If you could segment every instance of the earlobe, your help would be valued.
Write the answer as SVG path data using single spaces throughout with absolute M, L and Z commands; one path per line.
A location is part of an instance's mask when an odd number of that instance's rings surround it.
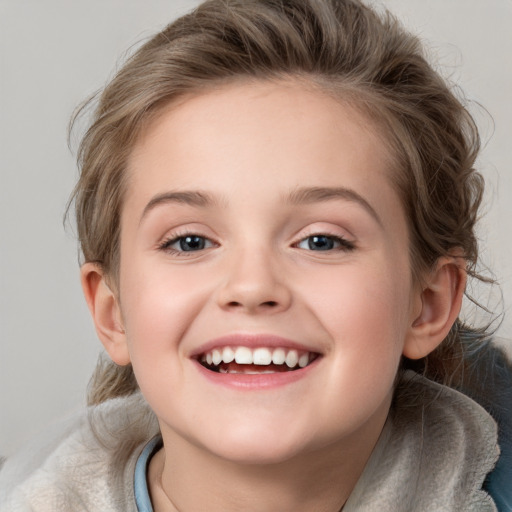
M 85 263 L 81 268 L 81 282 L 86 301 L 95 325 L 96 331 L 105 349 L 111 358 L 115 363 L 123 366 L 129 364 L 130 360 L 129 353 L 127 347 L 125 331 L 123 325 L 121 312 L 118 299 L 106 281 L 105 276 L 100 266 L 94 263 Z
M 424 287 L 420 294 L 419 300 L 421 304 L 420 312 L 414 318 L 404 345 L 403 355 L 410 359 L 419 359 L 424 357 L 434 350 L 445 338 L 459 315 L 466 283 L 466 274 L 464 260 L 459 257 L 445 257 L 440 258 L 433 272 L 429 275 Z

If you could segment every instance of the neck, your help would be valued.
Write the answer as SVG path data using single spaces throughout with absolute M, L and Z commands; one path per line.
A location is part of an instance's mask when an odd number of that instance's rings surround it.
M 302 512 L 314 510 L 318 512 L 336 512 L 341 510 L 362 473 L 381 432 L 385 419 L 385 415 L 379 423 L 369 422 L 367 431 L 342 442 L 295 456 L 285 461 L 271 464 L 242 464 L 221 458 L 181 439 L 177 439 L 163 430 L 164 448 L 154 456 L 150 463 L 148 481 L 155 512 L 185 512 L 203 510 L 214 512 L 226 512 L 244 510 L 255 512 Z

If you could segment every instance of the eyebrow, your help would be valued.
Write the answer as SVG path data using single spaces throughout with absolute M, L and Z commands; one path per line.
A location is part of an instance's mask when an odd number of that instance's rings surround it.
M 305 187 L 296 189 L 289 194 L 287 201 L 292 204 L 306 204 L 336 200 L 342 200 L 354 202 L 363 207 L 374 219 L 382 228 L 382 221 L 376 211 L 367 200 L 354 190 L 343 187 Z
M 337 200 L 342 200 L 354 202 L 363 207 L 376 221 L 382 227 L 382 222 L 379 216 L 375 210 L 366 199 L 352 189 L 341 187 L 302 187 L 294 190 L 287 196 L 286 202 L 294 205 L 307 204 Z M 214 197 L 205 192 L 191 190 L 193 191 L 171 191 L 159 194 L 153 197 L 145 207 L 142 213 L 140 223 L 147 214 L 157 206 L 169 203 L 179 203 L 197 207 L 206 208 L 218 203 Z
M 170 191 L 168 192 L 162 193 L 155 196 L 147 203 L 141 215 L 140 223 L 148 213 L 156 207 L 164 204 L 173 203 L 179 203 L 197 207 L 207 208 L 217 202 L 212 196 L 204 192 L 198 191 Z

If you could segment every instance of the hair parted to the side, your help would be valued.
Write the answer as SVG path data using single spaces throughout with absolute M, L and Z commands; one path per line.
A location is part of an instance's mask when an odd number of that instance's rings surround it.
M 476 277 L 478 250 L 474 229 L 483 192 L 483 178 L 473 168 L 479 145 L 478 133 L 470 115 L 445 82 L 428 64 L 418 39 L 406 32 L 391 15 L 377 13 L 358 0 L 208 0 L 191 13 L 178 19 L 147 42 L 127 61 L 101 94 L 92 123 L 82 140 L 78 154 L 80 177 L 73 194 L 79 238 L 84 260 L 98 263 L 115 285 L 118 279 L 119 263 L 120 214 L 126 187 L 125 168 L 131 149 L 145 125 L 165 105 L 186 94 L 195 93 L 238 80 L 300 80 L 344 101 L 349 101 L 377 122 L 393 151 L 396 167 L 393 178 L 409 221 L 412 269 L 417 280 L 433 267 L 438 258 L 458 249 L 467 261 L 468 274 Z M 464 327 L 459 320 L 438 350 L 413 366 L 436 380 L 446 381 L 463 367 Z M 91 384 L 89 402 L 94 403 L 132 392 L 137 386 L 130 366 L 122 368 L 104 362 L 99 365 Z

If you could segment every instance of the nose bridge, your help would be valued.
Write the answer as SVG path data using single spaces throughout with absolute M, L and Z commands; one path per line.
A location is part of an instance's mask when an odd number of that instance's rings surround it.
M 224 308 L 239 309 L 250 312 L 262 310 L 267 311 L 281 311 L 288 308 L 291 300 L 290 291 L 285 281 L 283 269 L 280 265 L 280 255 L 267 246 L 254 243 L 240 244 L 226 263 L 225 279 L 219 291 L 219 305 Z

